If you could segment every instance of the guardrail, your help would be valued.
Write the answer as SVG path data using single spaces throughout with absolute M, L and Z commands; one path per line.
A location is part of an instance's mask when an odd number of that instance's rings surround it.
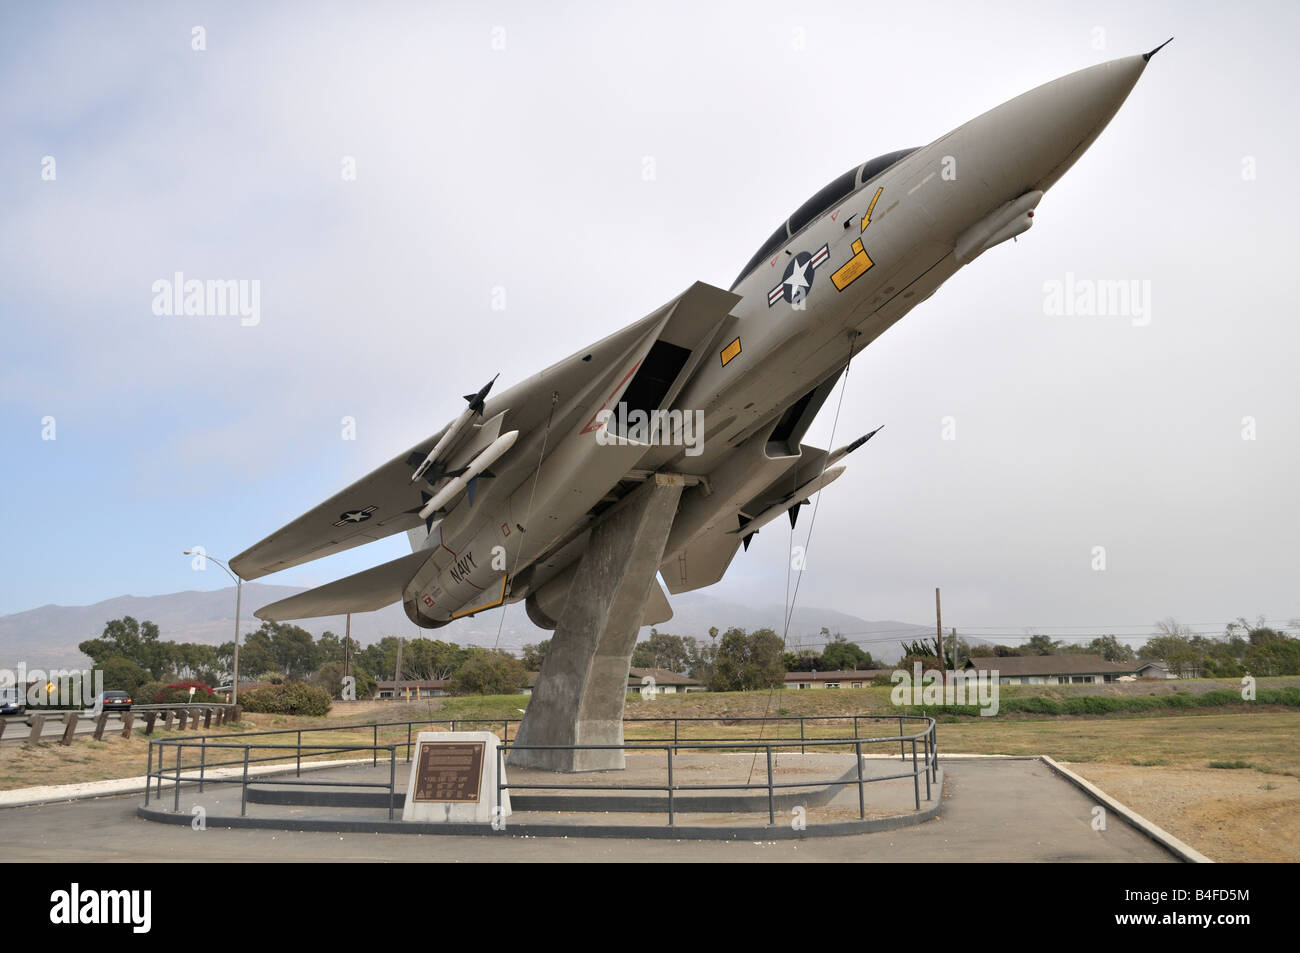
M 788 788 L 857 786 L 860 818 L 866 816 L 866 784 L 912 777 L 916 810 L 920 810 L 922 777 L 928 801 L 938 776 L 936 719 L 921 715 L 857 715 L 853 716 L 780 716 L 768 718 L 628 718 L 624 724 L 673 723 L 673 738 L 646 738 L 618 745 L 525 745 L 509 740 L 510 727 L 519 723 L 518 719 L 481 719 L 427 720 L 271 730 L 184 739 L 154 739 L 150 740 L 145 806 L 149 804 L 156 780 L 157 798 L 161 800 L 163 779 L 174 782 L 174 808 L 178 812 L 180 784 L 197 782 L 201 793 L 207 783 L 237 783 L 241 785 L 241 817 L 247 814 L 249 765 L 293 761 L 295 780 L 255 777 L 258 784 L 309 784 L 314 786 L 387 788 L 389 818 L 394 817 L 397 751 L 405 746 L 405 762 L 410 763 L 416 728 L 447 726 L 452 732 L 467 725 L 502 725 L 503 744 L 498 747 L 498 779 L 504 779 L 504 759 L 510 750 L 617 750 L 625 752 L 665 752 L 666 783 L 646 785 L 516 784 L 498 780 L 495 808 L 500 809 L 505 792 L 531 790 L 635 791 L 665 794 L 668 826 L 676 826 L 678 794 L 696 791 L 765 791 L 770 825 L 775 823 L 776 791 Z M 674 757 L 684 751 L 752 751 L 766 755 L 766 779 L 742 784 L 681 784 L 674 775 Z M 774 753 L 789 749 L 821 751 L 849 747 L 855 752 L 856 776 L 818 780 L 778 781 L 774 773 Z M 300 781 L 304 751 L 317 757 L 368 751 L 377 768 L 380 752 L 389 752 L 389 782 L 320 780 Z M 763 725 L 799 723 L 799 738 L 682 737 L 681 724 Z M 863 775 L 864 746 L 889 745 L 899 744 L 898 758 L 909 770 L 872 777 Z M 370 728 L 371 744 L 303 744 L 303 736 L 328 732 L 356 732 Z M 808 722 L 852 722 L 853 734 L 847 737 L 808 737 Z M 898 734 L 862 736 L 861 724 L 898 721 Z M 406 741 L 379 742 L 379 729 L 405 729 Z M 241 740 L 277 735 L 297 735 L 292 743 L 253 742 Z M 215 768 L 243 767 L 238 777 L 214 777 L 207 773 Z M 243 753 L 230 760 L 209 761 L 209 751 Z M 198 752 L 198 764 L 184 764 L 186 751 Z M 908 732 L 908 722 L 921 722 L 916 731 Z M 169 754 L 175 749 L 174 766 Z
M 164 729 L 186 730 L 187 721 L 195 731 L 201 718 L 204 730 L 213 726 L 214 716 L 217 727 L 240 719 L 241 706 L 215 703 L 172 703 L 153 705 L 134 705 L 128 709 L 113 711 L 104 708 L 97 713 L 92 709 L 31 709 L 26 714 L 0 718 L 0 741 L 10 724 L 19 723 L 32 728 L 27 741 L 33 744 L 43 739 L 46 722 L 56 722 L 65 725 L 59 740 L 60 745 L 70 745 L 76 733 L 76 726 L 82 718 L 95 718 L 94 740 L 102 740 L 109 716 L 115 713 L 121 714 L 123 721 L 122 736 L 129 738 L 132 733 L 136 714 L 142 714 L 144 719 L 144 734 L 151 735 L 160 716 L 165 720 Z

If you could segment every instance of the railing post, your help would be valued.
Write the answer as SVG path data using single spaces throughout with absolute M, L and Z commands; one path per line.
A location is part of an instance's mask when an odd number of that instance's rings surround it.
M 302 731 L 300 728 L 297 732 L 296 767 L 296 777 L 301 777 L 301 749 Z
M 412 726 L 408 721 L 407 728 L 406 761 L 409 763 L 411 760 L 411 750 L 412 740 L 411 736 Z
M 774 800 L 773 777 L 772 754 L 771 744 L 766 747 L 767 775 L 768 798 L 769 812 L 769 825 L 775 825 L 774 812 Z
M 181 767 L 182 745 L 178 742 L 176 746 L 177 750 L 176 769 L 176 773 L 174 783 L 174 812 L 179 812 L 180 777 L 181 773 Z
M 121 734 L 122 738 L 131 738 L 134 716 L 132 712 L 126 712 L 123 716 L 123 726 Z
M 912 757 L 914 786 L 915 804 L 916 810 L 920 811 L 919 782 L 919 777 L 917 772 L 916 755 L 916 746 L 915 739 L 912 739 Z
M 66 717 L 64 731 L 60 741 L 61 746 L 71 746 L 75 735 L 75 729 L 78 722 L 78 713 L 69 710 Z
M 906 743 L 904 737 L 904 716 L 899 714 L 898 718 L 899 724 L 900 756 L 900 760 L 906 760 Z
M 499 745 L 495 748 L 497 760 L 495 805 L 494 814 L 494 818 L 504 819 L 502 815 L 502 797 L 504 770 L 503 766 L 504 748 Z
M 249 754 L 249 747 L 245 745 L 244 754 L 243 771 L 241 785 L 241 817 L 246 815 Z
M 146 777 L 145 806 L 149 806 L 152 782 L 153 766 L 153 751 L 154 743 L 151 739 L 149 743 L 147 772 Z
M 804 746 L 805 736 L 805 719 L 801 715 L 799 720 L 800 726 L 801 754 L 806 754 L 806 750 Z M 770 748 L 769 750 L 769 756 L 770 754 Z
M 673 769 L 673 757 L 674 749 L 671 747 L 667 747 L 668 793 L 668 804 L 669 826 L 675 826 L 674 776 Z
M 865 802 L 862 753 L 862 745 L 861 741 L 856 741 L 856 754 L 860 818 L 865 820 Z
M 377 723 L 373 725 L 372 756 L 372 767 L 377 766 L 377 747 L 378 725 Z
M 926 783 L 927 801 L 931 800 L 931 778 L 928 755 L 927 753 L 925 771 Z M 929 735 L 927 730 L 926 737 L 926 747 L 928 752 L 929 742 Z
M 674 744 L 675 749 L 679 742 L 679 718 L 673 718 L 674 736 L 673 740 Z
M 390 756 L 390 772 L 389 795 L 388 818 L 391 822 L 394 814 L 395 784 L 395 746 L 389 746 Z
M 199 793 L 203 793 L 204 787 L 205 768 L 206 762 L 206 736 L 201 739 L 201 755 L 200 766 Z

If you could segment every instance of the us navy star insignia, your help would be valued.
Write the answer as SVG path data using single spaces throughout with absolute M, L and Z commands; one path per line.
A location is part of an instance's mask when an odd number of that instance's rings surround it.
M 377 509 L 377 505 L 372 505 L 363 509 L 352 510 L 346 511 L 341 515 L 339 520 L 332 524 L 337 527 L 349 524 L 360 523 L 370 519 L 373 512 Z
M 770 290 L 768 296 L 768 306 L 772 307 L 777 301 L 783 299 L 792 304 L 797 298 L 805 298 L 814 280 L 816 270 L 829 259 L 829 245 L 824 245 L 814 253 L 802 251 L 794 255 L 787 267 L 781 282 Z

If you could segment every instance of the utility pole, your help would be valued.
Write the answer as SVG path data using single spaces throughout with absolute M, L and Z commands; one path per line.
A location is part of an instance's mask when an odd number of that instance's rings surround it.
M 401 664 L 404 639 L 399 636 L 399 640 L 396 659 L 394 685 L 394 698 L 396 699 L 398 691 L 400 690 L 401 675 L 402 669 Z
M 943 638 L 941 616 L 940 590 L 937 586 L 935 590 L 936 606 L 937 648 L 939 659 L 941 672 L 946 672 L 947 667 L 944 659 L 943 644 Z M 944 674 L 943 679 L 946 683 L 946 674 Z

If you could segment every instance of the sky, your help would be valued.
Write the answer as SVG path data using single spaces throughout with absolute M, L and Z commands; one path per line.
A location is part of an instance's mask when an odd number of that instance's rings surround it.
M 1296 6 L 1287 3 L 707 4 L 225 3 L 6 5 L 0 12 L 0 519 L 0 613 L 230 584 L 218 568 L 194 571 L 186 547 L 227 559 L 444 425 L 494 373 L 507 386 L 656 309 L 699 279 L 724 288 L 777 224 L 827 181 L 871 156 L 929 142 L 993 106 L 1065 73 L 1153 48 L 1173 34 L 1109 127 L 1039 206 L 1033 230 L 965 268 L 860 355 L 805 441 L 828 447 L 885 424 L 791 535 L 784 520 L 764 529 L 712 593 L 731 601 L 776 603 L 797 579 L 797 601 L 880 620 L 933 621 L 935 587 L 942 587 L 944 623 L 964 633 L 1141 634 L 1166 616 L 1213 634 L 1235 617 L 1300 618 L 1297 345 Z M 257 317 L 157 315 L 155 283 L 176 275 L 259 283 Z M 1147 318 L 1049 314 L 1047 287 L 1074 279 L 1134 281 L 1150 295 Z M 403 554 L 403 535 L 267 578 L 312 587 Z M 789 573 L 791 542 L 808 547 L 805 571 Z

